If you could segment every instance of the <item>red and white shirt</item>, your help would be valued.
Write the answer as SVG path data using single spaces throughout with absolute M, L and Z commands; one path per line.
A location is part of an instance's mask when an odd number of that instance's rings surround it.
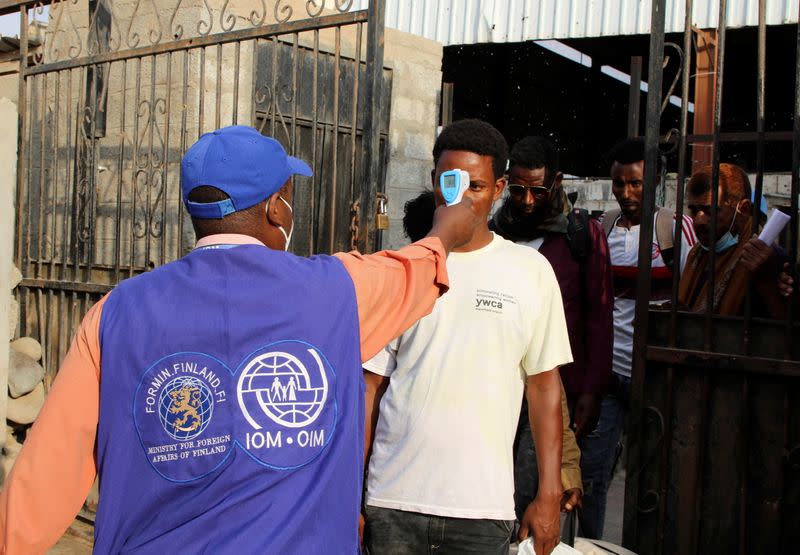
M 631 377 L 633 339 L 633 325 L 636 294 L 635 285 L 639 267 L 638 255 L 639 251 L 640 225 L 633 226 L 629 229 L 619 225 L 615 222 L 608 236 L 608 242 L 614 279 L 615 298 L 613 315 L 614 325 L 613 371 L 622 376 Z M 672 272 L 665 266 L 655 234 L 655 213 L 654 216 L 654 235 L 652 247 L 651 278 L 652 287 L 651 302 L 668 301 L 671 294 Z M 697 241 L 690 216 L 683 216 L 682 229 L 682 241 L 680 267 L 682 272 L 689 251 Z

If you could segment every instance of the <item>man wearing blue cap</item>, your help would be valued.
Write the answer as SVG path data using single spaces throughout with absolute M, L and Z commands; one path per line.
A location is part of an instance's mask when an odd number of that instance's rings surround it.
M 199 240 L 190 255 L 123 282 L 88 311 L 41 412 L 0 495 L 0 553 L 43 552 L 59 538 L 80 507 L 96 475 L 100 475 L 100 496 L 95 529 L 95 550 L 100 553 L 138 552 L 235 553 L 357 553 L 364 437 L 364 403 L 361 364 L 427 312 L 448 285 L 444 261 L 448 251 L 469 240 L 479 222 L 469 201 L 437 210 L 432 232 L 424 239 L 399 251 L 363 256 L 356 253 L 305 259 L 286 253 L 292 231 L 292 175 L 312 175 L 306 163 L 286 155 L 279 142 L 239 125 L 203 135 L 182 160 L 182 195 Z

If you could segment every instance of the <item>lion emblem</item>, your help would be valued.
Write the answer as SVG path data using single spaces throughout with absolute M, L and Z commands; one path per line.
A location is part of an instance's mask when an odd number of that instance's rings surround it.
M 178 431 L 185 432 L 190 432 L 195 430 L 201 426 L 202 422 L 202 418 L 198 411 L 201 406 L 201 393 L 199 387 L 188 385 L 168 393 L 172 399 L 172 405 L 169 409 L 169 413 L 179 415 L 172 423 L 173 427 Z

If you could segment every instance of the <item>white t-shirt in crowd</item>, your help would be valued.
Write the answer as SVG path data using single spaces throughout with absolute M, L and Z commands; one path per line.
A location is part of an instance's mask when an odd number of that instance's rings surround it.
M 613 314 L 614 325 L 613 372 L 626 377 L 631 377 L 633 340 L 633 323 L 635 312 L 635 290 L 631 287 L 620 294 L 620 282 L 626 279 L 633 282 L 638 271 L 638 255 L 640 232 L 640 225 L 633 226 L 629 229 L 619 226 L 615 223 L 608 237 L 608 242 L 615 283 L 615 298 Z M 697 242 L 691 218 L 683 215 L 681 256 L 680 267 L 682 272 L 689 250 Z M 671 274 L 666 267 L 660 253 L 655 233 L 655 213 L 654 215 L 654 237 L 651 251 L 652 255 L 651 278 L 656 279 L 670 279 Z M 657 294 L 653 296 L 652 301 L 667 301 L 669 297 L 660 298 Z
M 495 235 L 490 244 L 476 251 L 450 254 L 447 261 L 451 290 L 437 301 L 432 311 L 363 366 L 368 370 L 392 378 L 380 404 L 380 413 L 369 466 L 367 505 L 445 516 L 480 519 L 514 519 L 512 446 L 518 421 L 526 376 L 550 370 L 572 360 L 559 286 L 549 262 L 538 252 Z

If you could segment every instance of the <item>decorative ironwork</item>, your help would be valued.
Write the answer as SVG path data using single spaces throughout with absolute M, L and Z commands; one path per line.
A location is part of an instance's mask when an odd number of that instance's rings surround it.
M 135 156 L 134 188 L 135 202 L 133 229 L 134 237 L 141 239 L 148 235 L 154 238 L 160 237 L 163 232 L 163 214 L 158 210 L 164 190 L 164 161 L 161 154 L 164 150 L 164 138 L 158 124 L 159 115 L 162 119 L 166 112 L 166 99 L 158 98 L 153 101 L 145 100 L 140 102 L 137 112 L 139 122 L 139 131 L 134 148 Z
M 126 41 L 129 48 L 136 48 L 140 42 L 140 37 L 138 32 L 133 30 L 134 22 L 141 27 L 142 23 L 140 19 L 139 8 L 141 4 L 141 0 L 137 0 L 133 12 L 130 17 Z M 148 36 L 151 46 L 160 43 L 163 35 L 159 19 L 157 15 L 158 8 L 153 0 L 149 0 L 155 13 L 155 22 L 151 22 L 146 25 L 149 27 Z
M 272 18 L 268 17 L 270 9 L 267 0 L 239 4 L 230 0 L 207 0 L 190 5 L 183 0 L 175 0 L 167 10 L 159 0 L 136 0 L 132 3 L 122 3 L 115 0 L 88 0 L 88 15 L 86 2 L 82 0 L 40 0 L 31 4 L 31 9 L 43 19 L 49 19 L 45 34 L 46 47 L 43 55 L 34 60 L 35 65 L 75 59 L 84 56 L 91 56 L 101 52 L 119 52 L 128 49 L 150 47 L 186 39 L 255 28 L 269 24 L 281 24 L 297 19 L 317 19 L 333 13 L 347 13 L 353 8 L 353 0 L 305 0 L 305 9 L 298 13 L 290 0 L 275 0 L 272 6 Z
M 352 113 L 354 122 L 361 119 L 363 92 L 356 73 L 364 61 L 334 55 L 305 45 L 305 39 L 323 29 L 355 28 L 358 36 L 376 20 L 366 9 L 345 14 L 353 2 L 317 0 L 304 5 L 284 0 L 33 0 L 15 3 L 45 22 L 42 47 L 21 52 L 20 125 L 15 262 L 24 276 L 17 293 L 21 308 L 19 333 L 41 339 L 48 376 L 52 377 L 68 346 L 68 339 L 87 309 L 116 283 L 183 255 L 194 241 L 180 197 L 180 157 L 196 137 L 214 127 L 233 124 L 258 125 L 321 170 L 313 183 L 303 182 L 328 213 L 297 207 L 298 230 L 309 222 L 309 236 L 320 233 L 319 243 L 328 243 L 321 217 L 335 218 L 338 205 L 325 197 L 338 178 L 355 182 L 362 171 L 354 154 L 350 166 L 326 164 L 335 154 L 336 139 L 356 144 L 356 134 L 366 150 L 387 135 L 367 135 L 364 129 L 329 122 L 329 99 L 319 92 L 342 87 L 344 101 L 335 104 L 339 111 Z M 271 74 L 259 79 L 259 47 L 273 46 Z M 337 244 L 348 245 L 347 227 L 336 228 Z M 314 242 L 301 235 L 304 253 L 314 249 Z M 336 33 L 337 51 L 341 48 L 341 31 Z M 253 73 L 239 70 L 252 63 Z M 315 99 L 308 106 L 306 91 Z
M 677 53 L 677 69 L 674 77 L 666 94 L 664 95 L 661 108 L 661 113 L 663 113 L 669 103 L 672 96 L 681 77 L 683 69 L 683 59 L 684 53 L 682 48 L 674 42 L 665 42 L 665 49 L 670 48 L 674 49 Z M 666 69 L 673 58 L 669 55 L 665 55 L 662 71 Z M 689 101 L 686 99 L 682 99 L 682 102 Z
M 45 44 L 49 45 L 46 49 L 46 57 L 49 61 L 53 61 L 63 59 L 59 45 L 60 37 L 62 33 L 66 35 L 74 34 L 74 40 L 67 40 L 67 48 L 66 58 L 71 59 L 77 58 L 83 52 L 83 40 L 72 18 L 72 12 L 77 10 L 79 0 L 56 0 L 49 5 L 49 16 L 50 22 L 45 33 Z M 69 22 L 71 33 L 64 28 L 66 24 L 65 19 Z M 41 10 L 40 15 L 45 11 L 43 4 L 39 9 Z M 77 7 L 70 9 L 70 5 Z

